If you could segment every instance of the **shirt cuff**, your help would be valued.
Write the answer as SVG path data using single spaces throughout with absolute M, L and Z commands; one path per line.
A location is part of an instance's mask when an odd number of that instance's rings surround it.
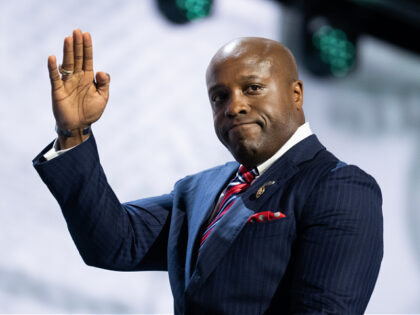
M 47 161 L 51 160 L 68 151 L 76 147 L 76 146 L 69 148 L 61 150 L 56 150 L 57 139 L 56 139 L 50 150 L 46 152 L 43 156 Z

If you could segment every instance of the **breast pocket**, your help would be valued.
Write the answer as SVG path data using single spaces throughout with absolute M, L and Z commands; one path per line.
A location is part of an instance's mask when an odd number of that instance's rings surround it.
M 243 231 L 246 236 L 254 239 L 261 238 L 265 238 L 279 236 L 283 236 L 288 238 L 293 232 L 292 221 L 289 217 L 282 217 L 284 218 L 275 219 L 267 221 L 257 222 L 259 221 L 249 222 L 247 223 Z

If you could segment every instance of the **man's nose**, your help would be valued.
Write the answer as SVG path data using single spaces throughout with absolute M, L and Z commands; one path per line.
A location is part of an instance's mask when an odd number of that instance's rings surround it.
M 225 115 L 232 118 L 238 115 L 242 114 L 246 114 L 248 113 L 250 108 L 247 102 L 247 98 L 240 94 L 243 94 L 241 93 L 233 93 L 231 97 L 231 99 L 226 108 Z

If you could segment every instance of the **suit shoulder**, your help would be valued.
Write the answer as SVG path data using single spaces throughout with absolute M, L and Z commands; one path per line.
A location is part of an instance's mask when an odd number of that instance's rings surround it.
M 331 180 L 336 182 L 340 182 L 350 184 L 358 185 L 361 187 L 370 188 L 382 197 L 380 188 L 377 182 L 374 177 L 363 170 L 359 167 L 355 165 L 347 164 L 339 161 L 335 168 L 331 169 L 328 175 L 325 179 L 325 181 Z
M 328 167 L 324 168 L 323 174 L 319 177 L 309 193 L 309 200 L 318 200 L 322 195 L 332 200 L 336 198 L 343 200 L 347 200 L 347 202 L 363 199 L 366 200 L 374 200 L 378 205 L 382 205 L 382 194 L 379 186 L 374 177 L 369 174 L 356 165 L 349 164 L 337 159 L 336 161 L 331 160 Z
M 358 166 L 353 164 L 350 164 L 337 158 L 334 154 L 327 150 L 320 153 L 319 162 L 317 163 L 326 163 L 330 165 L 330 167 L 323 178 L 325 180 L 336 178 L 345 178 L 350 177 L 356 180 L 368 182 L 372 183 L 378 186 L 377 182 L 373 177 Z
M 353 187 L 357 186 L 361 189 L 367 189 L 373 192 L 381 198 L 382 198 L 381 192 L 378 184 L 374 178 L 369 174 L 356 165 L 349 164 L 339 159 L 333 154 L 325 149 L 320 151 L 310 160 L 304 162 L 299 165 L 299 170 L 295 177 L 294 176 L 293 184 L 298 187 L 303 186 L 307 196 L 311 195 L 315 191 L 324 189 L 327 187 L 334 188 L 333 191 L 335 191 L 341 187 L 343 188 L 353 186 Z
M 356 165 L 352 164 L 348 164 L 347 162 L 341 160 L 328 150 L 324 149 L 317 153 L 314 158 L 310 160 L 305 162 L 300 165 L 301 170 L 305 171 L 312 170 L 314 171 L 322 169 L 323 171 L 320 179 L 326 179 L 330 177 L 345 175 L 349 175 L 354 176 L 359 178 L 363 178 L 368 181 L 376 182 L 374 178 L 369 174 Z
M 312 187 L 306 193 L 301 211 L 298 214 L 302 224 L 312 224 L 315 222 L 323 222 L 329 218 L 334 218 L 335 226 L 339 228 L 346 226 L 348 231 L 357 231 L 358 227 L 362 225 L 360 221 L 370 222 L 375 228 L 379 228 L 382 223 L 382 195 L 380 187 L 374 178 L 359 167 L 355 165 L 351 165 L 337 160 L 334 167 L 330 168 L 318 178 Z

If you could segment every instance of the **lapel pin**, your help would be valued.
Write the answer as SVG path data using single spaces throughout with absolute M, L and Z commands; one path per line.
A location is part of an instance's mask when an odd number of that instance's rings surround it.
M 265 187 L 264 185 L 260 187 L 257 191 L 255 197 L 258 198 L 265 192 Z
M 274 181 L 269 181 L 265 183 L 257 190 L 255 197 L 257 198 L 257 199 L 261 197 L 265 192 L 265 190 L 266 186 L 270 186 L 274 184 L 276 182 Z

